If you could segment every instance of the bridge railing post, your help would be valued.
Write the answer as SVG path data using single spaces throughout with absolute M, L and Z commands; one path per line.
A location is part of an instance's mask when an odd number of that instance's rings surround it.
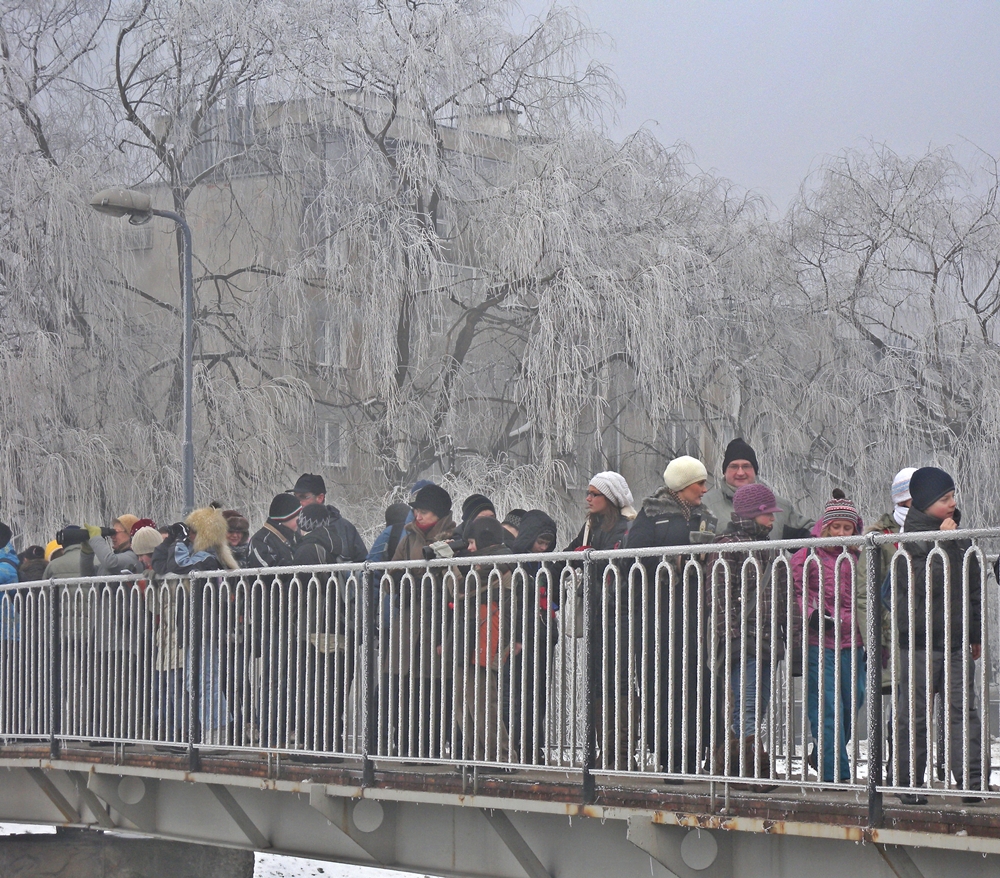
M 883 818 L 883 807 L 881 787 L 883 782 L 882 745 L 882 648 L 881 640 L 882 618 L 881 586 L 878 561 L 880 548 L 875 542 L 875 533 L 869 535 L 866 546 L 867 598 L 867 618 L 868 678 L 867 683 L 868 695 L 867 728 L 868 756 L 868 820 L 870 828 L 881 825 Z
M 190 770 L 195 771 L 199 769 L 199 757 L 197 747 L 202 741 L 202 703 L 203 699 L 202 684 L 202 601 L 204 589 L 204 581 L 194 576 L 189 580 L 190 588 L 188 606 L 188 638 L 187 667 L 188 689 L 188 723 L 187 734 L 188 756 Z M 178 588 L 183 588 L 183 584 L 179 581 Z
M 360 672 L 362 784 L 370 787 L 374 782 L 374 764 L 372 758 L 377 746 L 377 732 L 378 700 L 375 682 L 376 613 L 378 606 L 378 597 L 377 590 L 373 585 L 373 578 L 378 571 L 372 571 L 367 562 L 361 573 L 362 611 L 361 627 L 362 631 L 361 674 Z
M 583 639 L 584 643 L 582 669 L 583 716 L 583 797 L 585 802 L 592 802 L 595 797 L 595 784 L 593 775 L 596 753 L 596 733 L 595 733 L 593 664 L 592 657 L 601 647 L 597 640 L 600 633 L 595 624 L 594 604 L 596 597 L 594 579 L 594 565 L 591 557 L 592 549 L 584 551 L 583 576 Z
M 60 587 L 51 581 L 44 587 L 49 597 L 48 630 L 49 640 L 49 674 L 47 699 L 50 722 L 50 751 L 52 758 L 58 758 L 60 750 L 60 737 L 62 730 L 62 675 L 61 671 L 62 659 L 61 612 L 59 596 Z

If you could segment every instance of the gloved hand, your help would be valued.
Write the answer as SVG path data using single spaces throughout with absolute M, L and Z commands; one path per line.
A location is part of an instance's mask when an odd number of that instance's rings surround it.
M 182 522 L 177 522 L 169 526 L 169 542 L 184 541 L 188 538 L 188 527 Z
M 84 527 L 88 532 L 90 540 L 92 538 L 104 536 L 104 528 L 95 525 L 85 524 Z

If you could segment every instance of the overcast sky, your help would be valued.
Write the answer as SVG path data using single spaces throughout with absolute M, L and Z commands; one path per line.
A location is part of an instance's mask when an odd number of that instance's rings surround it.
M 700 167 L 731 179 L 738 187 L 763 193 L 783 211 L 806 175 L 828 155 L 875 140 L 902 154 L 922 154 L 930 147 L 971 144 L 998 155 L 1000 94 L 997 71 L 1000 42 L 1000 3 L 995 0 L 954 0 L 950 2 L 855 0 L 801 2 L 710 0 L 566 0 L 584 12 L 593 27 L 608 34 L 611 42 L 599 55 L 614 69 L 627 100 L 614 136 L 619 137 L 646 124 L 663 143 L 686 142 Z M 543 0 L 521 0 L 526 13 L 545 7 Z

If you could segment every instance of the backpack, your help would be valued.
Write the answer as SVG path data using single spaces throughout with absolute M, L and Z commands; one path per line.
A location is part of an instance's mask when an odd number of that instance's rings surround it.
M 498 664 L 497 657 L 499 652 L 500 630 L 500 619 L 499 604 L 492 602 L 479 605 L 478 645 L 477 652 L 477 662 L 480 667 L 487 667 L 496 668 Z

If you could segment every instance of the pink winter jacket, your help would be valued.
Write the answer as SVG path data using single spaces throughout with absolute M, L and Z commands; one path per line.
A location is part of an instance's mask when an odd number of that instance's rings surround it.
M 810 549 L 804 548 L 795 553 L 791 560 L 791 569 L 796 598 L 802 612 L 803 624 L 808 625 L 811 614 L 817 609 L 828 617 L 824 623 L 824 645 L 828 648 L 837 648 L 834 625 L 831 620 L 836 607 L 836 591 L 839 584 L 840 599 L 839 610 L 841 625 L 840 649 L 849 648 L 853 645 L 861 646 L 863 642 L 859 627 L 861 619 L 852 599 L 851 582 L 851 565 L 840 546 L 816 548 L 810 558 Z M 811 645 L 819 645 L 818 630 L 810 626 L 809 641 Z M 857 571 L 859 553 L 854 547 L 848 550 Z M 840 581 L 836 582 L 836 565 L 840 557 Z M 813 535 L 818 536 L 822 526 L 818 521 Z M 803 591 L 807 594 L 807 605 L 803 606 Z M 808 588 L 804 588 L 804 578 L 808 578 Z M 859 587 L 864 588 L 863 580 L 859 580 Z

